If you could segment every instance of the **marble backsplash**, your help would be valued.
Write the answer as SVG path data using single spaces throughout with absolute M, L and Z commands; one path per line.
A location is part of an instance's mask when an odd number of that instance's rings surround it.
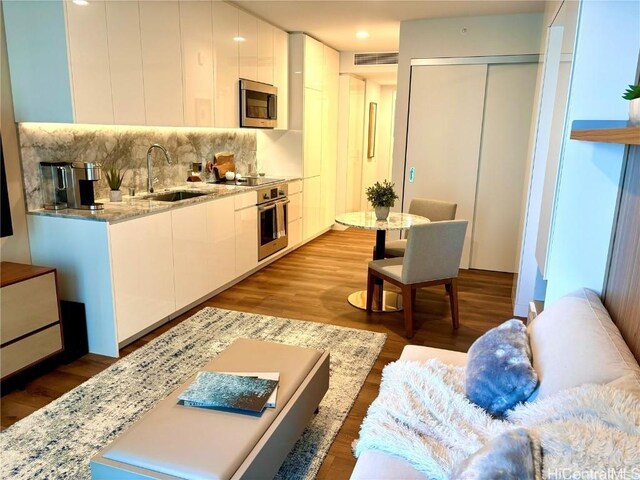
M 130 186 L 140 193 L 147 191 L 147 176 L 146 153 L 151 144 L 158 143 L 166 147 L 173 159 L 172 165 L 168 165 L 160 149 L 153 149 L 153 176 L 157 179 L 153 189 L 167 188 L 184 183 L 190 173 L 192 162 L 200 162 L 204 165 L 207 160 L 212 160 L 215 153 L 229 151 L 235 154 L 236 171 L 244 175 L 256 169 L 256 130 L 198 128 L 113 126 L 63 124 L 19 123 L 19 136 L 25 195 L 28 211 L 42 208 L 41 178 L 39 165 L 40 161 L 83 161 L 99 163 L 105 166 L 114 164 L 126 171 L 121 190 L 126 194 Z M 108 197 L 109 188 L 104 176 L 95 187 L 96 199 Z

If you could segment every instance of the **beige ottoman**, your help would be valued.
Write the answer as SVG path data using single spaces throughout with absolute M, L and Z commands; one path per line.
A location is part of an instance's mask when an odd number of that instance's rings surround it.
M 232 372 L 280 372 L 280 380 L 275 408 L 266 409 L 260 417 L 177 405 L 177 397 L 195 377 L 195 374 L 147 413 L 114 441 L 91 459 L 91 471 L 93 480 L 144 479 L 257 479 L 272 478 L 303 431 L 327 390 L 329 382 L 329 353 L 322 351 L 248 339 L 238 339 L 201 370 Z

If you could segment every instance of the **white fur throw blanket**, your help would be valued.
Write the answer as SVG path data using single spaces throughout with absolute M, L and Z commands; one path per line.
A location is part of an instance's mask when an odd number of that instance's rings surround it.
M 544 478 L 559 478 L 563 469 L 573 472 L 605 472 L 609 469 L 624 470 L 629 474 L 640 466 L 640 402 L 632 394 L 606 386 L 588 385 L 560 392 L 553 396 L 530 403 L 519 405 L 509 412 L 505 420 L 495 419 L 467 399 L 464 393 L 464 368 L 447 365 L 435 358 L 426 363 L 402 361 L 392 363 L 385 367 L 378 397 L 371 405 L 361 427 L 359 440 L 355 444 L 354 452 L 357 458 L 366 449 L 375 449 L 404 458 L 415 468 L 431 479 L 447 479 L 456 465 L 486 444 L 492 438 L 510 429 L 523 426 L 542 448 Z

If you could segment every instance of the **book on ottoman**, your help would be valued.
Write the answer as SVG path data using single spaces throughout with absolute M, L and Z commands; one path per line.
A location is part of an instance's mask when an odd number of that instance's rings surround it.
M 187 406 L 213 409 L 255 415 L 261 415 L 277 385 L 279 381 L 240 374 L 233 374 L 205 371 L 199 373 L 197 377 L 178 397 L 178 403 Z

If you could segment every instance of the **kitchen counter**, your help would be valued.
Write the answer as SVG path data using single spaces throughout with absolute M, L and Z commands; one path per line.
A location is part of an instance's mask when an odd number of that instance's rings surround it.
M 211 184 L 200 182 L 186 182 L 181 185 L 157 191 L 152 194 L 145 193 L 134 196 L 123 196 L 123 202 L 112 202 L 107 199 L 97 199 L 96 202 L 104 204 L 104 209 L 95 211 L 74 209 L 52 210 L 39 209 L 27 212 L 31 215 L 34 215 L 115 223 L 177 208 L 209 201 L 228 196 L 254 191 L 267 187 L 269 185 L 251 186 L 246 186 Z M 196 197 L 174 202 L 158 201 L 145 197 L 173 191 L 187 191 L 207 194 Z M 283 184 L 301 179 L 300 178 L 288 178 L 283 180 Z

